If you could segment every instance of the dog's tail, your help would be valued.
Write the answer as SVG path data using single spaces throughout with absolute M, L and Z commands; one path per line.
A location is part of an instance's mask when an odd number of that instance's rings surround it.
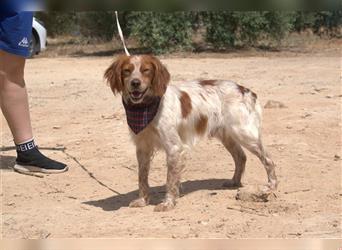
M 246 101 L 251 105 L 254 106 L 257 104 L 257 96 L 254 92 L 247 88 L 238 84 L 236 84 L 239 91 L 241 93 L 245 100 Z
M 262 113 L 262 109 L 257 96 L 253 91 L 243 86 L 237 84 L 238 91 L 241 93 L 243 100 L 247 108 L 251 113 L 255 113 L 255 114 L 257 117 L 260 124 L 259 125 L 261 126 Z

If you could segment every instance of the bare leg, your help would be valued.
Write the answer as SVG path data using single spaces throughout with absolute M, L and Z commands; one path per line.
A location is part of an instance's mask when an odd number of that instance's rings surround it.
M 0 52 L 0 103 L 1 109 L 7 121 L 12 133 L 16 145 L 19 145 L 17 149 L 17 157 L 15 166 L 12 168 L 16 171 L 23 173 L 35 172 L 50 173 L 61 173 L 67 170 L 68 168 L 65 164 L 52 160 L 42 154 L 34 144 L 31 125 L 27 92 L 24 80 L 24 76 L 25 58 L 1 51 Z
M 152 152 L 151 150 L 144 150 L 137 148 L 137 149 L 136 153 L 139 167 L 139 198 L 133 201 L 128 205 L 131 207 L 141 207 L 145 206 L 149 204 L 149 191 L 148 176 L 150 167 L 150 163 Z
M 242 186 L 241 181 L 242 176 L 245 170 L 246 156 L 243 150 L 239 144 L 230 137 L 227 136 L 222 139 L 221 140 L 226 149 L 229 151 L 232 156 L 234 160 L 235 166 L 235 170 L 233 178 L 223 183 L 224 188 L 225 187 L 240 187 Z
M 14 138 L 14 142 L 18 144 L 33 138 L 29 110 L 28 98 L 24 80 L 24 74 L 25 58 L 0 51 L 0 106 L 10 128 Z
M 179 194 L 180 178 L 182 169 L 182 165 L 178 163 L 180 156 L 180 152 L 177 146 L 175 146 L 174 150 L 167 152 L 167 165 L 168 169 L 167 171 L 166 196 L 164 201 L 156 206 L 154 210 L 159 212 L 162 211 L 168 211 L 174 208 L 176 204 L 176 198 L 180 197 L 179 196 Z

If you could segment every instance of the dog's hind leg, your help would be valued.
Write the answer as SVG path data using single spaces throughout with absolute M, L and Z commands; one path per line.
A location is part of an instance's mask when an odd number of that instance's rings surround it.
M 141 207 L 145 206 L 149 204 L 149 191 L 148 176 L 150 167 L 150 163 L 153 151 L 145 148 L 144 149 L 140 148 L 137 148 L 136 153 L 138 162 L 139 172 L 139 198 L 135 200 L 134 200 L 128 205 L 131 207 Z
M 267 173 L 268 179 L 268 183 L 267 190 L 273 190 L 277 188 L 277 180 L 275 172 L 275 164 L 265 150 L 261 138 L 261 119 L 262 113 L 260 104 L 256 100 L 248 101 L 249 99 L 245 95 L 245 99 L 241 102 L 237 104 L 234 103 L 227 107 L 225 117 L 227 125 L 225 129 L 228 134 L 233 138 L 235 142 L 244 147 L 252 153 L 258 157 L 264 166 Z
M 258 157 L 264 166 L 267 173 L 268 179 L 268 184 L 267 189 L 270 190 L 275 190 L 277 187 L 278 182 L 277 179 L 275 172 L 275 165 L 273 161 L 265 150 L 260 137 L 260 133 L 251 133 L 251 131 L 243 129 L 242 129 L 237 132 L 236 137 L 234 137 L 241 145 L 247 149 L 252 153 Z
M 257 142 L 244 145 L 247 149 L 258 157 L 264 166 L 266 170 L 268 178 L 268 184 L 267 188 L 270 190 L 275 190 L 277 187 L 278 183 L 277 178 L 275 172 L 275 165 L 273 161 L 265 150 L 261 140 L 259 139 Z
M 232 179 L 230 179 L 223 183 L 224 188 L 225 187 L 241 187 L 242 185 L 241 181 L 243 174 L 245 170 L 246 158 L 246 156 L 242 148 L 234 139 L 226 135 L 221 138 L 219 138 L 227 150 L 229 151 L 233 158 L 235 165 L 235 171 Z

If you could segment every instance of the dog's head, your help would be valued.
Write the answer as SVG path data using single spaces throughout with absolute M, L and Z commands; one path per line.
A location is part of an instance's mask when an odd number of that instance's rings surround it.
M 129 101 L 133 104 L 138 104 L 146 102 L 155 96 L 163 96 L 165 92 L 170 79 L 170 74 L 166 68 L 156 57 L 148 55 L 132 56 L 121 55 L 111 64 L 105 72 L 104 76 L 111 88 L 114 94 L 118 93 L 122 93 L 124 100 Z

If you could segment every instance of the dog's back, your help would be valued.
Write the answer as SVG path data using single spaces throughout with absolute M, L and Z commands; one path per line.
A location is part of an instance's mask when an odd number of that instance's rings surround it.
M 259 130 L 261 123 L 261 108 L 256 96 L 252 91 L 231 81 L 208 81 L 194 81 L 185 83 L 178 85 L 170 85 L 162 100 L 159 113 L 155 118 L 156 122 L 154 123 L 157 129 L 163 131 L 164 134 L 171 133 L 172 130 L 176 131 L 183 143 L 188 146 L 194 145 L 199 138 L 206 137 L 223 137 L 222 133 L 233 133 L 235 129 L 239 129 L 250 126 L 244 129 Z

